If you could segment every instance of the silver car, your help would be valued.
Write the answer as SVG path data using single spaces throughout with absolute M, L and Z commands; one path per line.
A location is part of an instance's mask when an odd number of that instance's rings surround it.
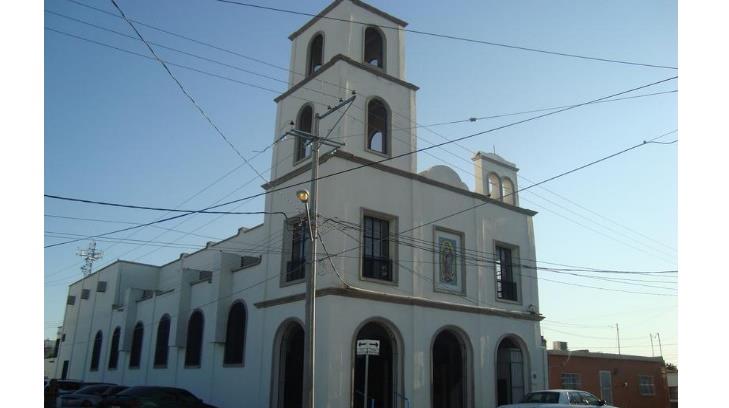
M 104 399 L 128 388 L 129 387 L 110 384 L 97 384 L 93 385 L 89 385 L 67 394 L 61 395 L 56 399 L 56 408 L 79 407 L 97 407 Z
M 498 408 L 533 408 L 537 407 L 554 408 L 571 408 L 577 406 L 601 406 L 605 408 L 617 408 L 606 404 L 606 402 L 585 391 L 575 390 L 556 389 L 552 390 L 548 390 L 532 392 L 525 395 L 521 402 L 516 404 L 502 405 Z

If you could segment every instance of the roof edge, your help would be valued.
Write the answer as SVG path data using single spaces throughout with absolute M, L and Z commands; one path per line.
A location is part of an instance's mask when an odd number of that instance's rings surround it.
M 337 6 L 345 0 L 336 0 L 312 18 L 301 27 L 287 37 L 291 40 L 297 37 L 307 29 L 324 17 Z M 402 27 L 406 27 L 408 23 L 385 12 L 360 0 L 349 0 L 355 5 L 386 19 Z M 359 23 L 366 24 L 363 22 L 356 22 Z

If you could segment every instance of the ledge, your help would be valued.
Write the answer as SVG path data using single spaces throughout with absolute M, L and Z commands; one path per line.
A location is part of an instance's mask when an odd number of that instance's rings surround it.
M 396 295 L 378 292 L 352 287 L 344 288 L 326 288 L 317 290 L 316 297 L 331 296 L 337 296 L 364 299 L 397 304 L 410 305 L 443 310 L 456 311 L 481 315 L 491 315 L 524 320 L 535 321 L 540 321 L 544 319 L 542 315 L 525 312 L 510 311 L 491 307 L 472 306 L 440 301 L 436 301 L 418 297 Z M 260 302 L 253 304 L 257 308 L 265 308 L 304 300 L 304 294 L 297 294 Z
M 416 91 L 419 89 L 416 85 L 387 74 L 381 70 L 370 65 L 364 64 L 342 54 L 338 54 L 333 57 L 312 75 L 308 76 L 300 81 L 292 87 L 274 99 L 275 102 L 279 102 L 322 74 L 338 62 L 342 61 L 380 77 L 409 89 Z
M 492 199 L 485 195 L 456 187 L 421 175 L 403 170 L 373 161 L 363 157 L 344 151 L 337 150 L 320 158 L 320 165 L 334 157 L 336 157 L 383 171 L 444 189 L 473 198 L 507 209 L 529 216 L 534 216 L 538 212 L 531 210 L 505 203 L 501 201 Z M 274 180 L 272 180 L 261 186 L 266 190 L 280 185 L 298 176 L 307 172 L 311 169 L 311 163 L 293 170 Z

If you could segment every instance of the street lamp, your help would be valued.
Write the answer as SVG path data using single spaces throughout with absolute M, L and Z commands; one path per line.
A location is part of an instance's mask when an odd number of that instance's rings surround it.
M 296 192 L 296 196 L 298 200 L 305 204 L 307 204 L 309 200 L 309 195 L 310 197 L 309 191 L 305 189 Z

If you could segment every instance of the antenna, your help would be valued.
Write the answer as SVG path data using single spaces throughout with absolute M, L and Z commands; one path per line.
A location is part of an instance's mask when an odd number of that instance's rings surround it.
M 96 250 L 96 242 L 91 240 L 87 249 L 77 249 L 77 255 L 83 258 L 85 262 L 81 269 L 83 276 L 85 277 L 91 274 L 93 269 L 93 265 L 94 261 L 101 259 L 103 256 L 103 252 L 99 250 Z

